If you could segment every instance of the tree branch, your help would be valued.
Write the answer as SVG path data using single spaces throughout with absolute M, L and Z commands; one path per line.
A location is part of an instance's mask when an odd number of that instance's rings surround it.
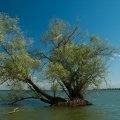
M 25 98 L 16 99 L 12 102 L 11 103 L 7 103 L 13 105 L 14 104 L 21 101 L 28 99 L 39 99 L 35 97 L 23 97 Z
M 69 98 L 70 98 L 69 94 L 67 92 L 64 87 L 64 85 L 61 85 L 63 84 L 58 81 L 58 83 L 59 83 L 63 90 Z
M 4 51 L 10 56 L 13 62 L 14 62 L 14 60 L 11 54 L 10 53 L 3 44 L 1 46 Z

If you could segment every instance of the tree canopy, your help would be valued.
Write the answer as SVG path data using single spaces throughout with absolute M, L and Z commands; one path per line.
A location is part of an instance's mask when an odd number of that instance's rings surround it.
M 16 85 L 19 81 L 26 82 L 25 79 L 30 78 L 33 70 L 38 68 L 40 63 L 40 61 L 35 59 L 31 58 L 27 51 L 27 47 L 28 47 L 26 43 L 29 41 L 26 41 L 18 25 L 18 19 L 16 18 L 10 18 L 8 15 L 4 14 L 0 14 L 0 34 L 1 38 L 0 36 L 0 82 L 2 83 L 7 82 L 9 86 L 9 83 L 11 88 L 12 86 L 10 85 L 15 85 L 16 82 Z
M 47 41 L 51 49 L 49 57 L 49 62 L 47 68 L 47 73 L 50 79 L 56 81 L 55 83 L 60 85 L 66 92 L 70 99 L 79 98 L 79 97 L 83 98 L 84 93 L 86 92 L 87 88 L 93 86 L 97 87 L 99 86 L 101 82 L 105 81 L 105 77 L 107 64 L 107 60 L 112 56 L 114 52 L 116 52 L 115 48 L 109 44 L 109 42 L 103 40 L 96 36 L 91 36 L 89 37 L 89 41 L 84 39 L 81 39 L 83 34 L 80 30 L 78 26 L 76 26 L 72 28 L 68 26 L 65 22 L 59 19 L 54 19 L 53 24 L 51 23 L 48 31 L 46 35 L 45 33 L 44 41 Z

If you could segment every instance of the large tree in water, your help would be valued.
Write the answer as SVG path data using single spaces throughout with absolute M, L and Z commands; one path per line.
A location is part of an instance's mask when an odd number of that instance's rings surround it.
M 10 88 L 15 90 L 11 97 L 15 98 L 10 102 L 13 104 L 19 101 L 26 99 L 38 99 L 42 101 L 51 105 L 86 105 L 90 103 L 85 100 L 85 94 L 88 88 L 97 87 L 105 80 L 107 61 L 116 51 L 108 42 L 104 41 L 99 38 L 95 36 L 85 38 L 85 33 L 81 32 L 78 26 L 72 27 L 65 22 L 59 19 L 55 19 L 50 22 L 48 31 L 45 33 L 41 39 L 41 44 L 45 44 L 47 46 L 43 51 L 39 49 L 35 49 L 30 51 L 30 42 L 25 38 L 18 25 L 18 18 L 11 18 L 5 14 L 0 14 L 0 83 L 6 85 Z M 40 85 L 42 77 L 38 74 L 42 72 L 46 76 L 49 87 L 54 94 L 50 94 L 41 88 Z M 31 90 L 32 94 L 27 95 L 22 91 L 27 88 Z M 64 95 L 57 94 L 63 91 Z M 44 77 L 42 81 L 44 81 Z

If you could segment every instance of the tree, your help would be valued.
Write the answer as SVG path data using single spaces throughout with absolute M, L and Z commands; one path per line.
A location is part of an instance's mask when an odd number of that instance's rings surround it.
M 63 21 L 59 19 L 54 19 L 50 24 L 49 29 L 45 35 L 43 37 L 42 41 L 48 44 L 49 50 L 50 51 L 49 56 L 44 55 L 44 57 L 48 59 L 47 72 L 48 77 L 61 87 L 66 94 L 70 100 L 77 99 L 75 98 L 83 99 L 87 89 L 90 87 L 97 87 L 99 86 L 101 82 L 105 81 L 105 77 L 107 68 L 107 62 L 109 58 L 113 56 L 113 55 L 116 51 L 117 50 L 106 41 L 101 40 L 99 37 L 95 36 L 90 36 L 89 41 L 85 39 L 84 35 L 86 34 L 85 33 L 80 31 L 78 26 L 71 28 L 68 24 Z
M 11 18 L 5 14 L 0 14 L 0 73 L 0 84 L 7 83 L 10 88 L 14 89 L 18 86 L 23 88 L 26 87 L 35 93 L 30 96 L 26 96 L 16 97 L 12 103 L 26 99 L 34 98 L 49 104 L 53 105 L 61 103 L 69 103 L 72 101 L 79 100 L 76 105 L 81 105 L 81 99 L 84 104 L 89 104 L 89 101 L 84 100 L 84 96 L 88 88 L 94 86 L 98 87 L 103 80 L 105 80 L 106 66 L 106 62 L 116 51 L 107 41 L 103 41 L 99 38 L 95 36 L 91 36 L 86 42 L 84 38 L 84 33 L 80 31 L 78 26 L 72 28 L 66 23 L 60 19 L 56 19 L 51 22 L 49 29 L 42 38 L 40 41 L 48 45 L 48 48 L 49 54 L 47 54 L 41 50 L 37 49 L 29 53 L 29 47 L 28 42 L 25 38 L 18 25 L 18 18 Z M 49 94 L 40 88 L 37 84 L 37 82 L 33 79 L 35 75 L 40 72 L 39 70 L 44 63 L 46 63 L 43 69 L 46 76 L 48 80 L 51 84 L 51 90 L 53 91 L 53 95 Z M 57 93 L 61 88 L 65 95 L 66 94 L 67 98 L 63 96 L 59 96 Z

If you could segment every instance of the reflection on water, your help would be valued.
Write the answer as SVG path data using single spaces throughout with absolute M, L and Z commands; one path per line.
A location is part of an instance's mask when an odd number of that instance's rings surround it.
M 80 107 L 59 107 L 61 108 L 55 107 L 42 107 L 40 106 L 45 104 L 41 103 L 42 104 L 38 106 L 38 103 L 34 103 L 33 101 L 25 101 L 17 106 L 13 106 L 1 105 L 0 108 L 0 120 L 119 120 L 120 118 L 120 112 L 119 114 L 120 108 L 120 91 L 114 90 L 116 91 L 109 90 L 108 90 L 100 92 L 97 96 L 94 92 L 90 92 L 90 94 L 86 98 L 94 104 L 92 106 Z M 15 114 L 6 114 L 6 113 L 11 111 L 18 106 L 21 109 L 23 109 L 23 111 L 16 112 Z

